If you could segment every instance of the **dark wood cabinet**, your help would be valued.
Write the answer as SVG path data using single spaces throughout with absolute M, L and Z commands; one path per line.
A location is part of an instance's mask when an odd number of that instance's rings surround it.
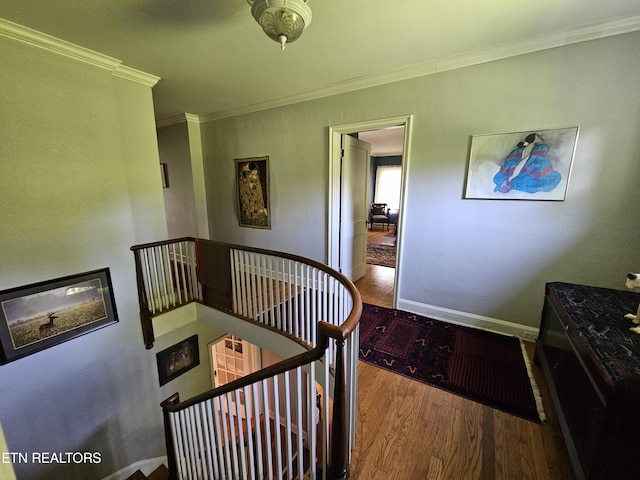
M 629 328 L 635 325 L 623 315 L 637 310 L 640 294 L 631 292 L 555 282 L 547 284 L 539 336 L 536 347 L 536 362 L 542 367 L 549 386 L 569 455 L 578 479 L 623 479 L 640 478 L 640 466 L 636 456 L 640 454 L 640 335 L 630 332 Z

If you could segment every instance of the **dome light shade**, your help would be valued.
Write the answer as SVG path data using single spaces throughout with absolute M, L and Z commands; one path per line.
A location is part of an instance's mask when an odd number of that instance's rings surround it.
M 261 26 L 263 30 L 268 37 L 281 44 L 282 51 L 286 44 L 297 40 L 305 29 L 311 22 L 312 18 L 312 13 L 307 4 L 307 0 L 247 0 L 251 7 L 251 13 L 254 18 Z

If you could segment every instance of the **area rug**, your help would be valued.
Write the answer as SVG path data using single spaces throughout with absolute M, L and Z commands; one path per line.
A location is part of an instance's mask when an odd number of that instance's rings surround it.
M 539 423 L 545 422 L 545 418 L 541 400 L 522 341 L 517 338 L 452 324 L 393 309 L 364 304 L 360 325 L 360 359 L 373 365 L 448 391 L 499 410 Z
M 366 264 L 378 265 L 395 268 L 396 258 L 396 250 L 395 246 L 372 244 L 367 244 Z

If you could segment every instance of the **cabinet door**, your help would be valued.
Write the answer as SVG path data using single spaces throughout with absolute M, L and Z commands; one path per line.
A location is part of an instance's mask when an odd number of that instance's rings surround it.
M 598 442 L 603 432 L 606 405 L 591 380 L 569 340 L 567 334 L 571 326 L 564 324 L 553 308 L 547 308 L 546 328 L 541 337 L 546 358 L 559 403 L 556 407 L 560 409 L 570 431 L 571 439 L 564 439 L 572 443 L 586 477 L 588 478 L 595 459 L 597 450 L 600 446 Z

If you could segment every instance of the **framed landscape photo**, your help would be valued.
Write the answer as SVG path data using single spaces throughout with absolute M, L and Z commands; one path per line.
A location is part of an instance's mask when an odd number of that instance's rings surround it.
M 255 228 L 270 229 L 271 225 L 269 190 L 269 156 L 240 159 L 235 160 L 236 167 L 237 201 L 238 217 L 240 226 Z
M 112 324 L 118 321 L 109 268 L 97 270 L 42 282 L 14 288 L 0 292 L 0 363 L 10 362 Z
M 194 335 L 156 354 L 160 386 L 162 386 L 200 364 L 198 341 L 198 336 Z
M 509 133 L 476 135 L 472 136 L 464 198 L 471 199 L 564 200 L 566 193 L 578 137 L 578 127 L 543 129 Z

